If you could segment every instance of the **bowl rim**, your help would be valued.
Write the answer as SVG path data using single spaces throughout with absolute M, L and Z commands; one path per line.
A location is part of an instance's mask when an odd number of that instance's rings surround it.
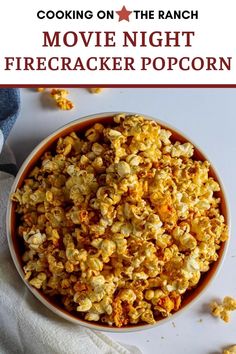
M 24 161 L 19 170 L 12 185 L 9 195 L 6 214 L 6 223 L 7 239 L 10 252 L 14 264 L 20 276 L 24 283 L 34 296 L 49 309 L 55 314 L 75 324 L 84 326 L 90 329 L 102 331 L 106 332 L 121 333 L 136 332 L 153 328 L 162 325 L 179 316 L 186 311 L 199 300 L 202 295 L 207 291 L 220 271 L 224 262 L 229 245 L 231 226 L 231 220 L 228 200 L 226 196 L 224 184 L 214 166 L 206 155 L 197 144 L 184 133 L 170 124 L 163 121 L 158 118 L 148 115 L 142 113 L 126 111 L 107 111 L 109 112 L 95 113 L 81 117 L 67 123 L 55 130 L 47 136 L 38 144 L 34 148 Z M 69 127 L 78 126 L 82 123 L 88 121 L 98 120 L 108 117 L 112 117 L 119 114 L 142 116 L 146 119 L 156 121 L 161 127 L 175 132 L 186 140 L 193 144 L 194 148 L 208 161 L 210 162 L 211 168 L 221 188 L 221 192 L 224 198 L 225 213 L 227 217 L 227 224 L 229 232 L 229 238 L 224 243 L 224 248 L 217 266 L 207 283 L 190 301 L 176 312 L 168 317 L 160 320 L 153 324 L 135 325 L 128 327 L 118 328 L 114 327 L 104 326 L 78 318 L 72 315 L 67 311 L 54 305 L 43 296 L 40 292 L 30 285 L 24 277 L 24 273 L 22 268 L 18 261 L 11 235 L 11 222 L 12 206 L 11 195 L 15 191 L 21 176 L 36 153 L 48 143 L 52 139 Z

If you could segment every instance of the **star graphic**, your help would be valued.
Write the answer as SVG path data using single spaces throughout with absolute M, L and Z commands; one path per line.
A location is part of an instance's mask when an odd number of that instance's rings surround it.
M 132 12 L 133 11 L 128 11 L 124 5 L 120 11 L 116 11 L 117 15 L 118 13 L 119 18 L 119 22 L 123 20 L 125 20 L 129 22 L 129 17 Z

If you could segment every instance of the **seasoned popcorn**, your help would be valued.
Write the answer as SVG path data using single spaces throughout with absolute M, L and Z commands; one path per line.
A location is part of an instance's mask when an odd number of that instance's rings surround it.
M 70 100 L 67 97 L 69 93 L 69 91 L 64 89 L 57 88 L 55 89 L 50 89 L 48 93 L 49 93 L 51 97 L 55 100 L 57 107 L 62 110 L 70 110 L 74 108 L 74 103 Z M 100 93 L 105 89 L 101 88 L 89 88 L 89 92 L 93 93 L 94 94 L 98 94 Z M 46 88 L 42 88 L 38 87 L 36 90 L 41 93 L 45 92 Z
M 227 348 L 223 351 L 223 354 L 236 354 L 236 345 L 232 345 L 234 346 L 231 346 Z
M 97 88 L 99 87 L 95 88 L 89 88 L 89 90 L 91 93 L 98 94 L 102 92 L 103 90 L 103 88 Z
M 52 89 L 51 91 L 51 95 L 55 101 L 58 107 L 62 110 L 70 110 L 75 107 L 74 106 L 74 105 L 67 97 L 69 93 L 67 90 L 63 89 Z
M 230 322 L 230 312 L 236 310 L 236 299 L 235 299 L 231 297 L 228 296 L 224 297 L 222 304 L 218 303 L 215 301 L 210 304 L 211 312 L 213 316 L 218 317 L 227 323 Z
M 197 286 L 202 274 L 208 271 L 212 262 L 217 260 L 219 247 L 227 238 L 227 227 L 223 216 L 220 211 L 220 199 L 216 193 L 221 189 L 218 184 L 209 174 L 209 162 L 194 159 L 194 147 L 189 143 L 182 143 L 172 140 L 170 131 L 163 128 L 153 121 L 146 120 L 141 116 L 128 116 L 121 114 L 114 117 L 114 122 L 110 125 L 94 124 L 83 134 L 74 132 L 67 136 L 59 139 L 55 148 L 44 153 L 38 165 L 33 168 L 21 187 L 12 196 L 19 217 L 18 234 L 21 239 L 25 249 L 22 257 L 25 276 L 29 283 L 45 294 L 59 297 L 64 308 L 73 313 L 77 312 L 79 317 L 89 321 L 101 322 L 118 327 L 143 323 L 151 324 L 178 311 L 187 292 Z M 223 302 L 229 312 L 236 304 L 227 298 Z M 54 91 L 55 96 L 62 94 Z M 215 305 L 215 314 L 219 311 Z

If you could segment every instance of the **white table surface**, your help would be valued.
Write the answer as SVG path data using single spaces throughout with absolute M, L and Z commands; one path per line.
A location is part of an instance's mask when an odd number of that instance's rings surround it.
M 33 89 L 22 89 L 22 108 L 21 113 L 10 135 L 8 142 L 15 153 L 19 166 L 37 143 L 50 133 L 64 124 L 82 116 L 95 113 L 109 111 L 130 111 L 143 113 L 157 117 L 177 127 L 199 145 L 213 163 L 224 182 L 231 212 L 232 228 L 230 246 L 223 267 L 218 276 L 202 296 L 199 301 L 183 314 L 168 323 L 149 330 L 125 334 L 108 334 L 114 339 L 118 341 L 137 345 L 145 354 L 220 354 L 222 349 L 228 345 L 236 344 L 236 311 L 232 315 L 231 323 L 227 324 L 210 316 L 207 305 L 212 299 L 219 298 L 229 295 L 236 297 L 236 241 L 235 236 L 236 206 L 236 99 L 236 89 L 139 89 L 106 89 L 101 95 L 92 95 L 85 89 L 70 89 L 71 97 L 77 107 L 71 111 L 60 111 L 52 107 L 46 94 L 39 94 Z

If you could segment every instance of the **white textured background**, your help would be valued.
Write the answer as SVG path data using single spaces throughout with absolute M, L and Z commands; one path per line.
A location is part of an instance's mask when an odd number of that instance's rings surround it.
M 69 112 L 59 111 L 53 108 L 45 94 L 40 94 L 31 89 L 22 89 L 22 109 L 21 114 L 11 133 L 8 142 L 15 153 L 19 166 L 37 143 L 50 133 L 64 124 L 74 119 L 90 114 L 108 111 L 130 111 L 143 113 L 156 117 L 173 125 L 187 135 L 199 145 L 213 163 L 224 183 L 230 207 L 232 227 L 230 246 L 223 266 L 217 278 L 206 292 L 192 308 L 173 320 L 175 326 L 170 322 L 150 330 L 126 334 L 109 334 L 113 339 L 123 342 L 135 344 L 141 348 L 144 354 L 220 354 L 223 347 L 236 343 L 236 313 L 232 313 L 232 321 L 228 325 L 214 318 L 208 313 L 206 304 L 213 299 L 229 295 L 236 297 L 236 239 L 235 235 L 236 205 L 236 98 L 236 89 L 143 89 L 106 89 L 101 95 L 92 95 L 85 89 L 70 89 L 71 97 L 76 105 L 75 109 Z

